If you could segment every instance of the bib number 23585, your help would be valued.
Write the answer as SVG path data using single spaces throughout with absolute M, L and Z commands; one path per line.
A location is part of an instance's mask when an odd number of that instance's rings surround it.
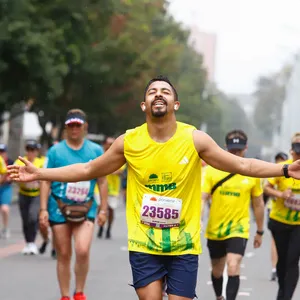
M 144 194 L 142 204 L 140 216 L 141 220 L 141 223 L 148 225 L 152 227 L 165 228 L 178 227 L 180 223 L 180 218 L 182 206 L 182 200 L 180 199 L 167 197 L 159 196 L 148 194 Z
M 66 195 L 67 199 L 72 200 L 76 202 L 84 202 L 86 199 L 89 193 L 90 187 L 90 181 L 82 181 L 84 182 L 69 183 L 67 184 L 66 191 Z

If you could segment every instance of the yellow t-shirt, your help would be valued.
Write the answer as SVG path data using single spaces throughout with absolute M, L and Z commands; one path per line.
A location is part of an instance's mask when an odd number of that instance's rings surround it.
M 296 210 L 290 209 L 288 203 L 285 204 L 285 200 L 281 198 L 277 198 L 272 204 L 272 208 L 270 214 L 270 218 L 282 223 L 293 225 L 300 225 L 300 212 Z M 296 201 L 300 202 L 300 180 L 298 180 L 291 178 L 279 177 L 271 178 L 267 181 L 274 186 L 276 186 L 279 191 L 286 191 L 289 187 L 292 191 L 296 200 Z M 279 164 L 290 164 L 294 161 L 289 160 L 281 163 Z
M 7 171 L 6 164 L 3 158 L 2 157 L 1 155 L 0 157 L 0 175 L 4 175 Z
M 21 194 L 27 196 L 35 197 L 39 195 L 40 193 L 40 186 L 38 181 L 34 181 L 32 182 L 20 183 L 19 186 L 20 187 L 19 192 Z M 39 158 L 35 158 L 33 162 L 33 165 L 39 168 L 43 168 L 44 164 L 44 161 Z M 22 166 L 24 165 L 21 161 L 17 159 L 14 164 L 17 165 Z M 26 155 L 24 158 L 27 159 Z
M 121 184 L 121 175 L 111 174 L 106 176 L 108 184 L 108 195 L 113 196 L 117 196 L 120 194 Z M 126 167 L 126 165 L 125 165 L 120 168 L 121 171 L 124 171 Z
M 173 137 L 164 143 L 157 143 L 150 138 L 146 124 L 126 132 L 124 142 L 124 152 L 127 162 L 128 170 L 127 193 L 127 202 L 128 248 L 132 251 L 161 255 L 172 255 L 195 254 L 201 253 L 200 234 L 201 188 L 201 161 L 195 148 L 193 140 L 193 132 L 196 128 L 187 124 L 177 122 L 177 130 Z
M 250 204 L 251 197 L 259 197 L 263 192 L 260 178 L 253 178 L 237 174 L 231 178 L 216 189 L 212 196 L 210 212 L 209 218 L 206 230 L 206 238 L 213 240 L 223 240 L 234 237 L 249 238 Z M 222 179 L 226 177 L 229 173 L 218 170 L 210 166 L 208 166 L 205 173 L 205 177 L 203 181 L 202 192 L 208 193 L 210 194 L 214 185 Z

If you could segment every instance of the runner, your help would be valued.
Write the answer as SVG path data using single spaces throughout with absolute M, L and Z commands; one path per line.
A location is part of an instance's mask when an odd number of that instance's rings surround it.
M 23 233 L 25 238 L 26 244 L 22 251 L 24 255 L 30 254 L 34 255 L 38 254 L 38 249 L 35 243 L 36 236 L 38 231 L 38 218 L 40 203 L 39 204 L 40 190 L 40 184 L 39 180 L 34 180 L 36 181 L 25 183 L 20 183 L 19 188 L 19 207 L 22 220 Z M 38 146 L 36 140 L 27 140 L 25 147 L 26 153 L 26 157 L 35 167 L 39 168 L 43 167 L 42 161 L 38 158 Z M 20 166 L 24 163 L 20 160 L 16 160 L 14 164 Z
M 104 155 L 90 162 L 77 164 L 61 168 L 47 169 L 38 169 L 25 159 L 20 158 L 26 163 L 26 167 L 9 166 L 8 170 L 13 180 L 20 181 L 45 180 L 69 182 L 75 182 L 108 175 L 119 169 L 127 162 L 128 169 L 127 206 L 128 246 L 133 278 L 133 284 L 140 299 L 162 299 L 162 280 L 166 275 L 167 283 L 167 291 L 170 300 L 185 300 L 194 298 L 197 279 L 198 263 L 198 255 L 201 251 L 200 236 L 201 188 L 201 157 L 212 167 L 229 172 L 260 178 L 285 175 L 300 178 L 300 161 L 284 167 L 277 164 L 235 156 L 220 148 L 206 133 L 199 131 L 193 126 L 176 121 L 175 113 L 180 107 L 176 90 L 166 77 L 158 77 L 151 80 L 147 85 L 145 91 L 145 98 L 141 105 L 141 109 L 146 115 L 146 123 L 121 135 Z
M 279 287 L 277 296 L 277 300 L 288 300 L 292 299 L 299 277 L 300 239 L 300 219 L 299 215 L 300 207 L 300 180 L 296 180 L 292 178 L 278 177 L 280 178 L 270 178 L 265 188 L 265 192 L 270 196 L 275 199 L 272 204 L 268 226 L 274 239 L 278 255 L 278 259 L 276 267 Z M 300 133 L 296 133 L 293 137 L 291 143 L 291 153 L 292 159 L 279 164 L 281 165 L 290 164 L 299 159 L 300 159 Z
M 277 261 L 278 259 L 276 247 L 273 236 L 271 238 L 271 258 L 272 268 L 271 277 L 271 281 L 275 281 L 277 279 L 276 268 Z M 285 161 L 288 160 L 288 156 L 287 154 L 283 152 L 280 152 L 275 155 L 275 163 L 280 163 Z M 270 199 L 270 197 L 268 197 L 266 193 L 264 193 L 269 199 L 268 198 L 267 205 L 267 209 L 268 221 L 272 207 L 273 202 L 277 200 L 275 199 Z
M 225 265 L 227 265 L 228 281 L 226 289 L 226 300 L 235 300 L 238 293 L 240 281 L 240 267 L 249 237 L 250 219 L 250 201 L 251 199 L 257 227 L 253 245 L 255 249 L 261 246 L 262 241 L 264 218 L 264 204 L 262 195 L 263 191 L 260 179 L 236 174 L 235 175 L 207 166 L 202 187 L 202 191 L 203 209 L 207 200 L 212 199 L 206 232 L 207 244 L 211 260 L 212 271 L 211 276 L 213 287 L 217 300 L 225 299 L 222 295 L 223 283 L 223 276 Z M 232 130 L 225 137 L 227 150 L 231 153 L 239 157 L 244 157 L 247 150 L 247 144 L 248 136 L 241 130 Z
M 105 222 L 107 211 L 107 182 L 105 177 L 99 178 L 97 176 L 88 181 L 64 184 L 60 181 L 52 180 L 47 182 L 43 182 L 41 186 L 41 197 L 40 226 L 46 228 L 50 225 L 52 229 L 57 257 L 57 272 L 62 300 L 66 300 L 70 299 L 70 267 L 72 251 L 72 239 L 74 236 L 74 245 L 76 258 L 75 267 L 75 274 L 76 286 L 74 295 L 72 299 L 77 300 L 85 300 L 84 289 L 89 267 L 89 256 L 94 227 L 94 222 L 97 212 L 97 204 L 94 198 L 94 193 L 95 185 L 98 184 L 102 201 L 98 219 L 101 226 Z M 47 154 L 45 168 L 56 168 L 77 163 L 86 163 L 93 160 L 103 154 L 103 148 L 97 144 L 85 139 L 85 135 L 87 130 L 86 114 L 80 109 L 72 109 L 67 114 L 65 122 L 65 127 L 66 139 L 50 148 Z
M 125 165 L 118 170 L 111 174 L 106 177 L 107 178 L 108 186 L 108 210 L 109 208 L 108 217 L 108 224 L 106 234 L 106 238 L 109 239 L 111 238 L 111 228 L 114 218 L 114 210 L 118 207 L 119 203 L 121 200 L 121 177 L 125 169 Z M 108 150 L 115 140 L 115 139 L 111 137 L 107 137 L 103 145 L 104 151 Z M 104 226 L 100 226 L 99 229 L 98 234 L 98 238 L 101 238 L 103 233 Z
M 0 209 L 2 220 L 2 225 L 3 225 L 0 233 L 0 237 L 7 239 L 10 237 L 10 232 L 8 226 L 9 220 L 10 206 L 12 199 L 13 192 L 11 182 L 9 178 L 6 173 L 6 166 L 8 165 L 12 165 L 13 161 L 8 158 L 7 153 L 7 148 L 5 144 L 0 144 L 0 177 L 1 175 L 0 182 L 1 182 L 0 189 Z

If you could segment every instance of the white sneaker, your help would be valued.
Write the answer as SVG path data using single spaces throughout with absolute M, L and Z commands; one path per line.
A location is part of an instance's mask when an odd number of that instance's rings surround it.
M 38 254 L 38 249 L 35 243 L 29 243 L 29 254 L 36 255 Z
M 26 255 L 30 254 L 30 250 L 29 243 L 27 243 L 21 252 L 22 254 Z
M 4 228 L 2 231 L 1 237 L 5 239 L 11 238 L 10 237 L 10 232 L 8 228 Z

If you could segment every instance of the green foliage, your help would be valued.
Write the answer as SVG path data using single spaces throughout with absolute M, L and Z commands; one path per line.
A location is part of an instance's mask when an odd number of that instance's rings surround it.
M 197 54 L 188 43 L 189 33 L 166 12 L 167 1 L 161 0 L 51 0 L 0 0 L 0 107 L 2 111 L 23 100 L 35 99 L 34 110 L 46 112 L 39 118 L 43 128 L 49 120 L 55 125 L 61 124 L 67 110 L 73 107 L 80 107 L 88 113 L 90 121 L 90 129 L 96 133 L 114 134 L 123 132 L 126 128 L 137 126 L 145 120 L 139 108 L 139 104 L 143 99 L 144 88 L 149 79 L 159 74 L 167 75 L 178 89 L 182 106 L 178 115 L 179 120 L 191 123 L 198 127 L 204 122 L 213 124 L 213 135 L 221 129 L 222 110 L 220 104 L 203 97 L 203 92 L 206 85 L 206 73 L 203 67 L 201 55 Z
M 271 139 L 275 130 L 277 129 L 281 122 L 282 112 L 282 105 L 284 101 L 285 95 L 285 87 L 290 76 L 291 72 L 291 66 L 285 66 L 282 70 L 270 76 L 263 76 L 259 78 L 257 82 L 257 86 L 256 90 L 254 94 L 257 99 L 257 102 L 254 115 L 254 119 L 256 127 L 259 128 L 267 142 L 271 142 Z

